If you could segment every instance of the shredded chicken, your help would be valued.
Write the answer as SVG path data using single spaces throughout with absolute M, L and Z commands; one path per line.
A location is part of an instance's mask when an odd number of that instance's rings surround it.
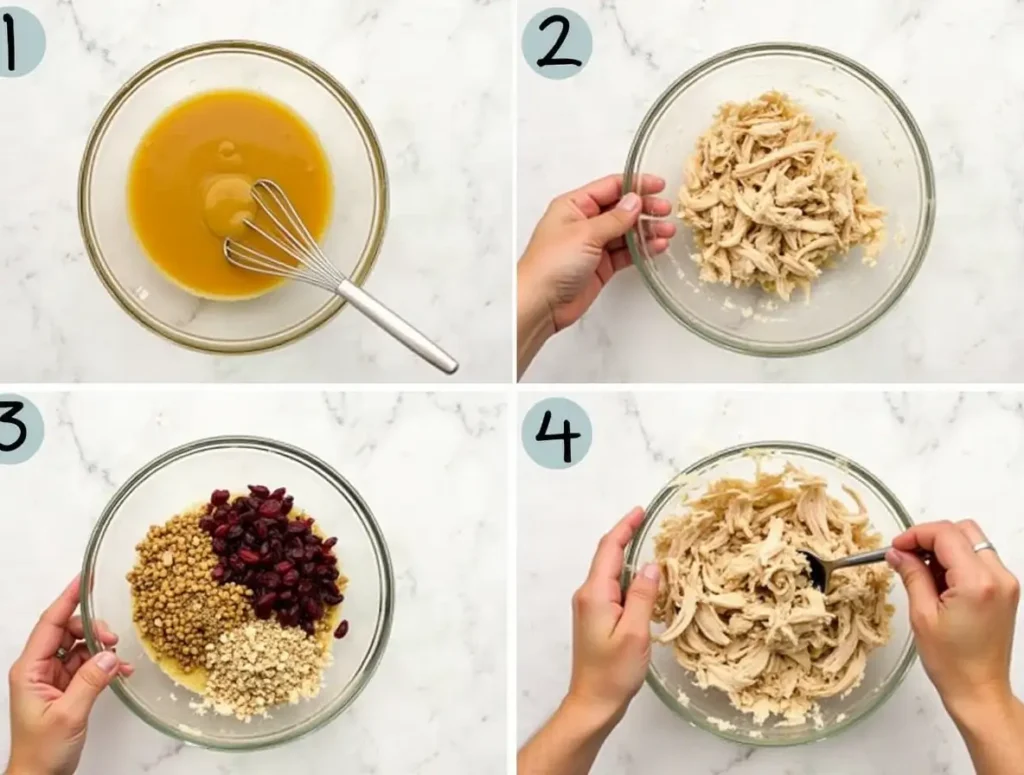
M 727 693 L 733 706 L 761 723 L 774 714 L 785 717 L 782 723 L 799 723 L 818 711 L 817 700 L 851 692 L 862 681 L 868 652 L 888 642 L 892 606 L 887 603 L 892 571 L 883 564 L 836 571 L 825 595 L 811 585 L 806 560 L 797 550 L 807 549 L 827 560 L 880 546 L 880 537 L 872 531 L 863 503 L 853 490 L 845 490 L 856 506 L 856 512 L 826 493 L 826 482 L 788 464 L 781 474 L 765 474 L 759 464 L 755 480 L 725 479 L 712 483 L 704 495 L 686 503 L 686 513 L 666 520 L 654 544 L 663 577 L 653 619 L 667 627 L 655 640 L 672 645 L 678 663 L 693 673 L 700 688 L 714 687 Z
M 727 103 L 720 108 L 710 129 L 699 138 L 694 155 L 688 160 L 684 186 L 680 192 L 678 216 L 693 229 L 699 251 L 693 255 L 702 281 L 748 287 L 755 283 L 787 300 L 797 287 L 809 294 L 811 283 L 834 257 L 863 245 L 865 263 L 874 264 L 885 242 L 884 210 L 870 202 L 863 173 L 832 146 L 836 135 L 815 130 L 813 118 L 782 93 L 769 92 L 745 104 Z

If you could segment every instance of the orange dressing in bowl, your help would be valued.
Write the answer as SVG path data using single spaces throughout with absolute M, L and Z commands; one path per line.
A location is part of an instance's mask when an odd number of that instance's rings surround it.
M 230 237 L 283 260 L 279 252 L 245 226 L 247 219 L 274 233 L 271 222 L 257 207 L 251 196 L 251 183 L 264 177 L 281 185 L 316 240 L 326 231 L 331 209 L 332 190 L 329 163 L 314 130 L 288 106 L 258 93 L 238 90 L 204 92 L 173 107 L 148 130 L 133 157 L 128 180 L 128 204 L 133 228 L 147 256 L 171 281 L 199 297 L 229 300 L 257 297 L 280 284 L 284 280 L 232 266 L 223 255 L 224 239 Z

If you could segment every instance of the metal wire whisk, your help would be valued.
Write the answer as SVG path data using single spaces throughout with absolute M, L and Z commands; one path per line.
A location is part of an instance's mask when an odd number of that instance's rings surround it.
M 347 301 L 408 348 L 448 375 L 457 372 L 458 362 L 439 346 L 400 316 L 350 280 L 331 263 L 309 231 L 282 188 L 275 181 L 260 179 L 252 185 L 252 197 L 256 205 L 265 213 L 276 228 L 273 233 L 259 226 L 251 219 L 244 222 L 247 227 L 296 261 L 297 265 L 293 266 L 234 239 L 225 239 L 224 255 L 232 265 L 250 271 L 307 283 L 337 295 Z

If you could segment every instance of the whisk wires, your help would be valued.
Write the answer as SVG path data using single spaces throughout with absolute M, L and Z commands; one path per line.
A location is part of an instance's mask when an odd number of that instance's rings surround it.
M 273 180 L 261 179 L 252 185 L 252 199 L 273 225 L 273 229 L 266 229 L 256 223 L 255 217 L 244 222 L 248 228 L 296 262 L 291 265 L 244 242 L 229 238 L 224 241 L 224 255 L 228 262 L 237 267 L 262 274 L 307 282 L 328 291 L 334 291 L 346 278 L 327 258 L 281 187 Z

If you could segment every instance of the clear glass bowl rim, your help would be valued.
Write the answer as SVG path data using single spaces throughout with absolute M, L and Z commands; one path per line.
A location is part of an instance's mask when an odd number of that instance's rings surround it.
M 373 546 L 380 570 L 381 603 L 371 647 L 353 681 L 354 689 L 345 701 L 332 704 L 295 728 L 261 738 L 258 742 L 248 741 L 236 743 L 215 742 L 168 725 L 137 704 L 130 694 L 123 689 L 121 677 L 115 677 L 111 685 L 113 691 L 135 715 L 157 730 L 180 741 L 208 749 L 224 751 L 253 751 L 282 745 L 314 732 L 329 723 L 350 706 L 363 691 L 379 665 L 390 637 L 394 610 L 394 577 L 392 561 L 382 533 L 369 507 L 354 487 L 336 470 L 319 458 L 293 445 L 264 437 L 231 435 L 204 438 L 174 448 L 153 459 L 129 477 L 114 494 L 103 510 L 89 538 L 81 572 L 80 606 L 87 645 L 91 654 L 96 654 L 103 646 L 92 636 L 94 616 L 91 591 L 94 566 L 107 528 L 125 500 L 148 478 L 162 469 L 194 454 L 216 450 L 233 449 L 268 450 L 309 468 L 333 486 L 353 507 Z
M 753 452 L 774 453 L 795 453 L 847 470 L 871 490 L 888 508 L 905 529 L 911 529 L 913 521 L 905 508 L 892 491 L 872 473 L 849 458 L 824 448 L 799 442 L 768 440 L 741 444 L 723 449 L 699 460 L 687 467 L 658 492 L 647 508 L 644 520 L 627 549 L 621 583 L 623 595 L 632 581 L 640 551 L 662 507 L 672 499 L 684 484 L 678 480 L 689 475 L 700 475 L 721 462 Z M 666 691 L 655 677 L 653 664 L 648 668 L 646 682 L 666 705 L 694 727 L 704 730 L 729 741 L 755 747 L 789 747 L 816 742 L 832 737 L 856 724 L 882 706 L 901 684 L 917 657 L 915 642 L 910 638 L 891 679 L 875 696 L 872 702 L 860 713 L 822 730 L 814 730 L 802 738 L 783 740 L 758 739 L 724 730 L 706 723 L 680 703 L 675 696 Z
M 640 158 L 663 111 L 676 97 L 704 76 L 722 67 L 744 60 L 776 55 L 795 56 L 815 59 L 839 66 L 869 86 L 896 112 L 910 136 L 920 167 L 918 173 L 924 182 L 923 225 L 899 281 L 867 311 L 845 325 L 825 335 L 793 342 L 765 344 L 725 335 L 678 306 L 662 292 L 659 281 L 649 267 L 635 230 L 628 232 L 626 239 L 631 258 L 651 293 L 666 312 L 691 332 L 714 345 L 745 355 L 780 358 L 807 355 L 828 350 L 861 334 L 884 316 L 907 291 L 921 268 L 933 235 L 936 210 L 935 174 L 925 138 L 909 109 L 893 89 L 873 72 L 856 61 L 829 49 L 792 42 L 762 42 L 728 49 L 698 64 L 683 74 L 662 93 L 645 115 L 628 153 L 623 178 L 623 191 L 634 190 L 639 173 Z
M 122 287 L 106 260 L 95 231 L 89 193 L 96 157 L 111 123 L 125 103 L 152 78 L 179 64 L 194 59 L 228 53 L 252 54 L 288 65 L 317 82 L 333 96 L 352 117 L 360 129 L 374 170 L 375 206 L 370 238 L 363 256 L 349 277 L 353 283 L 362 287 L 376 264 L 385 234 L 389 210 L 389 191 L 386 164 L 380 143 L 371 122 L 354 98 L 334 76 L 311 60 L 287 49 L 261 42 L 245 40 L 215 40 L 175 50 L 151 62 L 130 78 L 105 105 L 89 136 L 81 162 L 78 186 L 78 211 L 81 234 L 92 265 L 103 285 L 120 307 L 145 328 L 181 346 L 203 352 L 217 354 L 244 354 L 274 349 L 296 341 L 311 333 L 333 318 L 346 304 L 340 297 L 332 296 L 317 310 L 303 321 L 273 334 L 249 339 L 227 341 L 182 333 L 151 314 Z

